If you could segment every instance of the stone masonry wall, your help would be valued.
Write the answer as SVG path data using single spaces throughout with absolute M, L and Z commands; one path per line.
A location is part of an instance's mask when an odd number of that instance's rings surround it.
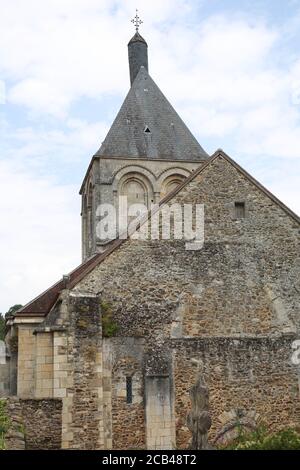
M 39 332 L 36 335 L 35 367 L 35 398 L 49 398 L 53 397 L 53 388 L 54 384 L 53 379 L 53 334 L 50 332 L 47 333 Z
M 186 424 L 186 417 L 190 407 L 189 389 L 195 380 L 195 369 L 191 363 L 191 358 L 202 359 L 205 368 L 204 372 L 210 395 L 210 404 L 212 420 L 210 439 L 221 429 L 220 417 L 223 412 L 238 409 L 257 412 L 262 422 L 267 424 L 269 429 L 276 430 L 286 427 L 300 426 L 299 372 L 297 367 L 291 363 L 293 336 L 278 339 L 258 338 L 212 338 L 176 340 L 172 340 L 174 350 L 176 403 L 177 441 L 179 448 L 187 448 L 190 437 Z
M 96 216 L 96 211 L 99 204 L 111 203 L 118 207 L 118 197 L 120 189 L 120 183 L 126 175 L 135 175 L 136 178 L 144 182 L 147 189 L 148 201 L 156 203 L 161 199 L 161 192 L 163 188 L 164 182 L 170 175 L 179 175 L 186 177 L 199 166 L 200 162 L 175 161 L 157 160 L 142 159 L 108 158 L 103 157 L 94 161 L 90 169 L 84 186 L 83 195 L 83 199 L 87 196 L 90 183 L 93 187 L 92 202 L 93 211 L 92 215 L 92 227 L 95 227 L 100 218 Z M 88 215 L 83 213 L 83 253 L 85 257 L 95 251 L 101 249 L 101 241 L 95 237 L 95 230 L 93 230 L 92 236 L 91 247 L 89 247 L 87 232 L 90 228 L 85 227 Z
M 144 381 L 143 376 L 143 355 L 144 343 L 142 339 L 125 337 L 127 338 L 104 338 L 103 355 L 104 353 L 103 366 L 104 374 L 103 379 L 104 411 L 107 415 L 105 421 L 105 427 L 104 431 L 110 439 L 106 443 L 105 448 L 122 449 L 145 449 L 146 444 L 145 429 Z M 126 377 L 132 378 L 132 403 L 127 403 Z M 110 443 L 110 447 L 106 446 Z
M 172 404 L 172 398 L 173 394 L 171 388 L 172 378 L 168 376 L 148 376 L 145 378 L 146 400 L 146 410 L 147 438 L 147 449 L 160 450 L 170 450 L 176 448 L 176 442 L 174 422 L 174 412 Z
M 101 449 L 104 445 L 103 418 L 103 391 L 102 382 L 103 378 L 102 355 L 102 325 L 100 303 L 99 297 L 95 295 L 73 294 L 66 293 L 60 316 L 57 320 L 57 325 L 52 327 L 54 331 L 54 352 L 53 356 L 54 364 L 54 397 L 61 397 L 63 402 L 62 419 L 62 449 Z
M 61 448 L 62 402 L 58 399 L 45 399 L 41 400 L 37 399 L 21 399 L 14 397 L 6 398 L 6 411 L 9 417 L 11 424 L 10 428 L 5 438 L 5 442 L 7 450 L 55 450 Z
M 155 336 L 159 333 L 169 335 L 172 322 L 177 321 L 182 336 L 225 336 L 238 334 L 261 335 L 295 331 L 300 325 L 299 305 L 300 301 L 299 273 L 300 269 L 299 224 L 287 214 L 241 174 L 227 161 L 220 159 L 215 162 L 180 192 L 172 202 L 185 203 L 205 203 L 205 243 L 203 249 L 196 251 L 186 251 L 184 241 L 178 240 L 127 241 L 74 288 L 100 292 L 103 297 L 114 305 L 115 317 L 120 326 L 119 334 L 129 336 Z M 234 201 L 246 201 L 247 215 L 245 219 L 234 219 Z
M 182 347 L 180 342 L 206 341 L 206 345 L 216 351 L 209 361 L 216 367 L 221 366 L 221 379 L 214 378 L 211 400 L 215 419 L 217 414 L 232 404 L 238 406 L 255 407 L 258 402 L 261 410 L 268 409 L 266 417 L 272 427 L 282 422 L 299 422 L 297 380 L 294 369 L 282 360 L 281 353 L 286 358 L 291 348 L 280 344 L 280 337 L 284 342 L 285 335 L 299 335 L 300 325 L 300 275 L 300 248 L 299 223 L 273 201 L 227 160 L 220 155 L 177 194 L 170 203 L 187 204 L 204 204 L 205 214 L 205 238 L 203 250 L 187 251 L 183 240 L 129 240 L 110 255 L 75 287 L 74 292 L 86 291 L 98 293 L 107 302 L 112 304 L 114 320 L 119 326 L 118 337 L 145 338 L 145 354 L 149 348 L 154 352 L 174 339 L 175 356 L 179 359 L 176 367 L 177 381 L 175 387 L 176 399 L 185 401 L 192 378 L 188 373 L 187 359 L 181 358 Z M 248 367 L 247 350 L 252 351 L 259 343 L 260 361 L 254 363 L 254 371 Z M 236 201 L 245 203 L 247 217 L 237 220 L 234 209 Z M 239 351 L 232 351 L 231 341 L 246 341 L 254 340 Z M 224 357 L 231 356 L 232 369 L 228 368 L 226 379 L 222 379 Z M 254 380 L 257 387 L 256 400 L 250 401 Z M 187 438 L 178 432 L 179 444 L 183 445 Z M 271 363 L 264 359 L 267 353 L 272 355 Z M 191 354 L 198 351 L 191 346 Z M 219 351 L 220 343 L 224 340 L 224 345 Z M 218 381 L 220 393 L 215 385 Z
M 103 447 L 103 421 L 102 400 L 103 396 L 102 383 L 102 331 L 99 298 L 74 298 L 70 297 L 72 321 L 74 330 L 73 361 L 74 386 L 73 403 L 73 443 L 71 447 L 85 449 L 98 449 Z
M 33 334 L 34 329 L 32 326 L 20 325 L 18 328 L 18 366 L 17 392 L 18 396 L 26 398 L 34 397 L 35 387 L 35 358 L 36 338 Z
M 52 450 L 61 448 L 62 413 L 62 403 L 60 399 L 31 399 L 20 400 L 22 408 L 23 421 L 25 430 L 25 437 L 26 449 L 30 450 L 47 449 Z

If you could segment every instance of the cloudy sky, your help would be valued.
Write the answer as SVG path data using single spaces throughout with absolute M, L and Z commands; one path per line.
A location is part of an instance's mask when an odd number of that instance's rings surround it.
M 140 31 L 148 42 L 150 74 L 183 118 L 204 148 L 210 153 L 221 147 L 296 212 L 300 213 L 300 0 L 108 0 L 0 0 L 0 208 L 1 212 L 0 239 L 0 311 L 4 312 L 15 303 L 25 303 L 80 263 L 80 206 L 79 187 L 91 157 L 99 147 L 129 88 L 127 43 L 135 31 L 130 21 L 138 7 L 144 23 Z

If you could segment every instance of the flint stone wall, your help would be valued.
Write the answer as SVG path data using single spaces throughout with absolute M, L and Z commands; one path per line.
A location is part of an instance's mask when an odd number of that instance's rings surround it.
M 62 403 L 60 399 L 21 399 L 14 397 L 6 398 L 7 403 L 6 410 L 10 420 L 11 424 L 10 428 L 5 438 L 5 442 L 7 450 L 55 450 L 61 448 L 62 412 Z
M 291 362 L 293 336 L 277 338 L 213 338 L 173 340 L 174 354 L 176 401 L 175 406 L 177 421 L 177 446 L 182 449 L 187 448 L 190 437 L 186 424 L 186 415 L 190 408 L 189 389 L 195 378 L 195 369 L 189 359 L 193 358 L 202 359 L 204 366 L 204 374 L 210 394 L 210 411 L 212 418 L 212 427 L 209 435 L 211 442 L 221 430 L 224 425 L 222 415 L 234 409 L 240 409 L 247 412 L 254 410 L 259 417 L 259 421 L 273 431 L 288 427 L 298 427 L 300 422 L 300 404 L 298 383 L 299 377 L 299 368 Z
M 216 433 L 217 417 L 224 411 L 243 406 L 249 410 L 260 409 L 270 427 L 299 423 L 299 405 L 298 372 L 290 362 L 292 339 L 299 337 L 300 325 L 300 254 L 299 223 L 224 158 L 219 157 L 174 197 L 172 203 L 205 204 L 205 246 L 199 251 L 187 251 L 184 240 L 129 240 L 109 256 L 73 289 L 98 293 L 104 301 L 112 304 L 115 322 L 119 325 L 118 336 L 145 339 L 144 356 L 150 353 L 152 363 L 159 363 L 161 355 L 154 351 L 171 350 L 176 364 L 175 373 L 176 418 L 181 422 L 188 411 L 188 389 L 193 382 L 188 360 L 193 355 L 202 357 L 207 347 L 206 366 L 210 372 L 211 402 L 214 426 L 211 432 Z M 178 445 L 185 446 L 188 439 L 183 422 L 177 426 Z M 245 218 L 237 219 L 235 213 L 235 202 L 245 202 Z M 168 375 L 174 374 L 170 366 Z

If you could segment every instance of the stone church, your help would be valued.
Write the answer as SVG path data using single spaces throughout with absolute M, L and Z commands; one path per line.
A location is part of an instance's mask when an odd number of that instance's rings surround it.
M 220 149 L 209 157 L 149 75 L 147 44 L 138 31 L 128 44 L 130 79 L 130 90 L 105 139 L 91 161 L 81 186 L 82 208 L 82 264 L 9 318 L 6 339 L 8 362 L 7 394 L 19 401 L 29 424 L 34 420 L 34 433 L 46 415 L 48 424 L 39 430 L 39 437 L 44 446 L 74 449 L 187 449 L 191 437 L 186 418 L 190 408 L 189 390 L 194 383 L 196 372 L 191 359 L 201 360 L 210 396 L 211 442 L 221 439 L 227 421 L 238 416 L 257 422 L 263 422 L 272 430 L 300 424 L 299 368 L 292 359 L 300 327 L 300 268 L 299 217 Z M 205 210 L 203 247 L 199 250 L 186 250 L 185 241 L 175 238 L 142 240 L 130 235 L 125 239 L 105 240 L 97 236 L 98 206 L 107 202 L 118 208 L 119 195 L 127 196 L 129 204 L 139 202 L 150 208 L 151 204 L 203 204 Z

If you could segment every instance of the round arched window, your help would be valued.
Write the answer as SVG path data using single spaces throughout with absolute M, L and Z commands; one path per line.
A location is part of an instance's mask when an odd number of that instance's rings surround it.
M 163 181 L 161 189 L 161 198 L 165 197 L 166 195 L 176 189 L 176 187 L 184 181 L 185 177 L 181 175 L 172 175 L 168 177 Z
M 127 196 L 127 202 L 128 206 L 132 205 L 133 204 L 143 204 L 148 207 L 148 202 L 147 191 L 143 183 L 139 180 L 135 178 L 131 178 L 124 182 L 122 186 L 121 193 L 122 196 Z

